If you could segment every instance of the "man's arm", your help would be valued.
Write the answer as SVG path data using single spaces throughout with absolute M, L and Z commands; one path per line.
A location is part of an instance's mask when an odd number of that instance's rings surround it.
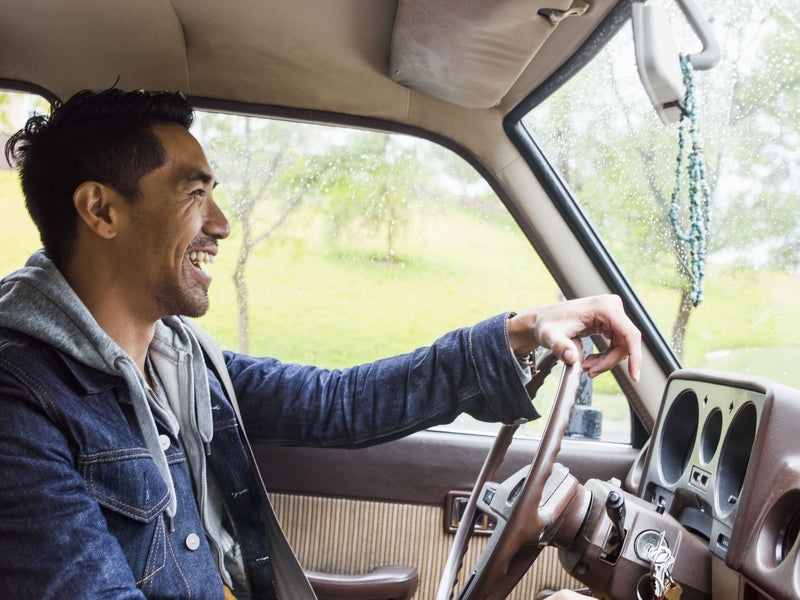
M 539 345 L 552 348 L 569 364 L 575 360 L 567 351 L 571 338 L 597 334 L 604 334 L 611 342 L 607 352 L 587 358 L 585 367 L 592 376 L 609 368 L 628 355 L 631 374 L 637 378 L 641 356 L 639 333 L 625 314 L 620 300 L 612 296 L 603 296 L 532 309 L 515 316 L 500 315 L 469 328 L 448 333 L 430 346 L 411 353 L 348 369 L 331 371 L 281 363 L 273 359 L 259 359 L 233 354 L 226 354 L 227 365 L 239 399 L 246 428 L 252 438 L 267 443 L 291 445 L 360 446 L 388 441 L 434 425 L 450 422 L 460 413 L 466 412 L 480 419 L 507 422 L 520 418 L 532 419 L 538 417 L 517 373 L 515 356 L 527 354 Z
M 516 360 L 510 349 L 507 336 L 508 315 L 499 315 L 474 326 L 445 334 L 430 346 L 410 353 L 342 370 L 329 370 L 281 363 L 273 359 L 261 359 L 226 353 L 226 360 L 249 436 L 255 440 L 273 444 L 354 447 L 385 442 L 434 425 L 450 422 L 461 413 L 466 412 L 482 420 L 512 422 L 519 417 L 534 419 L 537 415 L 515 369 Z

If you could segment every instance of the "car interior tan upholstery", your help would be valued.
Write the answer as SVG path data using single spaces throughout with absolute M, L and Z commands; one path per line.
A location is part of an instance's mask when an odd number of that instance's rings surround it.
M 392 79 L 406 86 L 458 105 L 474 108 L 489 108 L 498 104 L 558 24 L 558 15 L 570 15 L 571 0 L 504 0 L 490 3 L 447 0 L 432 3 L 424 0 L 399 0 L 392 37 L 389 70 Z M 582 12 L 586 5 L 581 4 L 574 12 Z
M 426 431 L 414 436 L 367 448 L 331 452 L 318 448 L 296 448 L 256 445 L 254 451 L 273 501 L 275 511 L 304 568 L 313 572 L 364 575 L 384 565 L 415 565 L 418 571 L 418 588 L 414 597 L 420 600 L 433 598 L 453 535 L 444 531 L 447 514 L 443 512 L 449 490 L 470 490 L 479 465 L 489 449 L 492 439 L 485 436 L 472 436 L 454 451 L 451 433 Z M 623 453 L 609 444 L 563 440 L 561 458 L 574 467 L 573 473 L 580 479 L 623 477 L 638 453 L 630 447 Z M 555 549 L 546 549 L 534 564 L 513 597 L 528 600 L 536 590 L 578 585 L 562 570 Z M 524 438 L 513 443 L 497 476 L 502 479 L 528 464 L 538 448 L 538 440 Z M 467 564 L 476 557 L 488 538 L 475 535 L 471 541 Z M 321 497 L 315 488 L 323 488 L 330 497 Z M 393 457 L 391 470 L 385 469 L 389 457 Z M 420 475 L 420 465 L 424 465 L 424 475 Z
M 0 77 L 23 82 L 42 88 L 62 99 L 83 88 L 100 89 L 110 87 L 118 80 L 120 87 L 189 90 L 186 63 L 186 54 L 182 24 L 169 2 L 162 0 L 142 0 L 135 3 L 110 3 L 99 0 L 82 0 L 76 3 L 58 3 L 35 0 L 30 2 L 5 5 L 0 12 L 3 34 L 0 38 Z
M 107 88 L 119 78 L 119 87 L 181 90 L 192 95 L 235 102 L 296 107 L 375 117 L 416 124 L 407 112 L 409 91 L 389 78 L 390 49 L 395 27 L 399 30 L 392 60 L 411 68 L 403 53 L 421 52 L 419 44 L 400 50 L 412 43 L 412 30 L 428 30 L 445 37 L 461 10 L 481 11 L 482 2 L 417 2 L 436 29 L 425 28 L 414 12 L 392 0 L 341 0 L 333 3 L 320 0 L 275 1 L 243 0 L 234 4 L 197 0 L 146 0 L 125 4 L 86 0 L 64 3 L 51 0 L 33 0 L 5 5 L 0 16 L 4 33 L 0 41 L 0 78 L 25 82 L 45 89 L 63 99 L 81 88 Z M 569 9 L 571 0 L 538 0 L 534 3 L 508 0 L 500 3 L 508 17 L 499 20 L 493 32 L 464 41 L 464 31 L 451 31 L 460 38 L 424 83 L 422 73 L 413 76 L 418 85 L 439 86 L 445 94 L 445 82 L 434 81 L 451 66 L 462 65 L 477 71 L 469 74 L 473 94 L 498 96 L 485 77 L 501 79 L 497 70 L 502 68 L 504 85 L 519 101 L 519 83 L 524 82 L 525 94 L 546 78 L 557 64 L 538 65 L 535 55 L 540 47 L 545 53 L 550 44 L 576 46 L 615 2 L 595 0 L 583 16 L 563 20 L 555 29 L 547 17 L 537 14 L 540 9 Z M 523 31 L 529 38 L 523 49 L 514 50 L 509 36 L 522 33 L 508 24 L 523 11 L 528 14 Z M 476 62 L 474 50 L 487 51 L 495 58 L 484 64 Z M 437 103 L 428 98 L 430 112 L 440 112 Z M 426 43 L 437 43 L 436 52 L 444 51 L 433 35 Z

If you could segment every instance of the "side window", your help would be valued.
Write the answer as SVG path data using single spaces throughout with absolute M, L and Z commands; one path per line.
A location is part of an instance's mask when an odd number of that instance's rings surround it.
M 4 151 L 6 142 L 11 135 L 23 127 L 27 119 L 35 114 L 46 114 L 50 105 L 38 95 L 0 91 L 0 203 L 2 203 L 2 217 L 0 229 L 5 248 L 0 259 L 0 276 L 3 276 L 23 266 L 28 256 L 40 247 L 38 233 L 28 214 L 23 200 L 15 170 L 6 160 Z
M 561 300 L 560 290 L 504 206 L 480 175 L 460 157 L 433 143 L 400 135 L 213 113 L 200 113 L 193 131 L 204 146 L 220 183 L 215 196 L 231 221 L 232 235 L 223 245 L 213 270 L 211 309 L 202 322 L 227 347 L 252 354 L 274 356 L 286 361 L 340 368 L 426 346 L 443 333 L 502 312 Z M 630 441 L 630 415 L 627 403 L 612 376 L 608 375 L 586 383 L 582 399 L 603 413 L 602 439 L 623 442 Z M 449 427 L 469 431 L 491 431 L 492 426 L 463 417 Z M 552 389 L 541 390 L 536 405 L 546 415 L 552 400 Z M 530 435 L 540 435 L 544 421 L 528 424 Z

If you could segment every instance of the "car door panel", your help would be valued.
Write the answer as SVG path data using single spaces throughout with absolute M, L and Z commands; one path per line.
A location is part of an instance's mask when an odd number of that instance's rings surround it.
M 256 444 L 254 451 L 269 491 L 384 501 L 441 505 L 450 490 L 469 490 L 493 440 L 491 436 L 435 431 L 425 431 L 390 443 L 359 449 L 335 449 L 278 447 Z M 629 445 L 571 440 L 563 440 L 559 459 L 579 481 L 584 482 L 589 478 L 609 479 L 613 477 L 624 480 L 639 451 Z M 511 444 L 499 476 L 505 478 L 531 462 L 538 446 L 538 439 L 517 439 Z
M 358 450 L 275 447 L 256 444 L 254 451 L 274 503 L 275 510 L 301 563 L 307 570 L 348 574 L 365 573 L 380 565 L 399 564 L 415 566 L 419 572 L 419 586 L 415 599 L 433 598 L 452 538 L 452 533 L 445 531 L 445 510 L 448 492 L 469 490 L 493 439 L 489 436 L 438 431 L 426 431 L 391 443 Z M 627 445 L 569 440 L 564 440 L 559 458 L 579 480 L 584 481 L 589 477 L 624 480 L 639 451 Z M 555 548 L 547 548 L 511 598 L 531 598 L 536 591 L 544 588 L 581 587 L 561 568 Z M 538 445 L 538 440 L 524 438 L 514 441 L 499 475 L 505 477 L 530 463 Z M 465 560 L 466 565 L 472 565 L 488 540 L 488 536 L 474 536 Z

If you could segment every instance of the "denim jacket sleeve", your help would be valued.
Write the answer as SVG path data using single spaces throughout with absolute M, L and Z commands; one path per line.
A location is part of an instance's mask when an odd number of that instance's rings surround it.
M 4 360 L 0 357 L 0 415 L 0 549 L 0 598 L 107 598 L 117 600 L 144 600 L 117 540 L 106 530 L 106 523 L 97 505 L 86 492 L 86 483 L 77 470 L 69 442 L 54 420 L 54 410 L 49 410 L 40 402 L 46 391 L 31 392 L 40 385 L 34 380 L 23 383 L 26 373 L 16 365 L 20 379 L 10 376 Z
M 227 352 L 225 358 L 241 408 L 245 426 L 251 439 L 262 443 L 290 445 L 360 447 L 388 441 L 431 426 L 450 422 L 463 411 L 481 420 L 511 422 L 521 417 L 531 420 L 538 417 L 514 367 L 515 359 L 509 349 L 506 324 L 508 315 L 499 315 L 471 327 L 450 332 L 427 347 L 402 355 L 342 370 L 328 370 L 279 362 L 269 358 L 256 358 Z

